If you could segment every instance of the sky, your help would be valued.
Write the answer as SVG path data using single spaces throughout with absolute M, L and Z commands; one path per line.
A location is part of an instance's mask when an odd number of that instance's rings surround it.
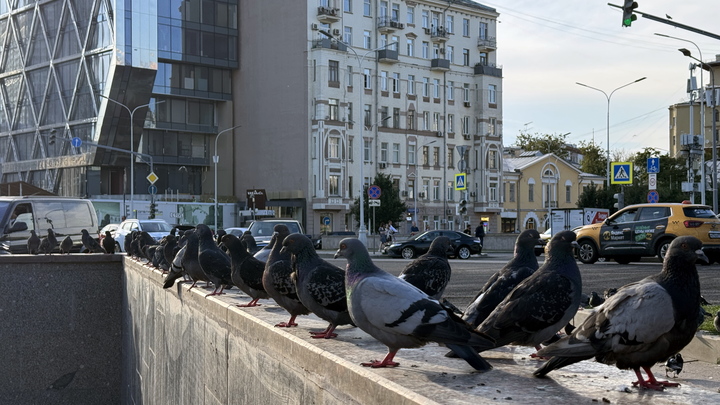
M 610 150 L 613 157 L 617 151 L 628 155 L 650 146 L 667 153 L 669 131 L 668 106 L 689 100 L 686 90 L 692 59 L 683 55 L 678 49 L 687 47 L 698 60 L 713 61 L 720 52 L 719 40 L 639 16 L 628 28 L 621 26 L 622 11 L 606 3 L 623 4 L 623 0 L 475 0 L 480 3 L 495 8 L 499 13 L 497 63 L 503 67 L 503 136 L 505 145 L 512 145 L 521 131 L 533 134 L 570 134 L 565 138 L 570 144 L 594 140 L 604 151 L 607 146 L 607 123 L 608 100 L 602 92 L 579 86 L 576 81 L 603 90 L 609 95 L 614 89 L 643 77 L 648 78 L 615 91 L 610 98 Z M 716 0 L 697 0 L 682 2 L 675 0 L 639 0 L 637 10 L 660 17 L 670 16 L 672 21 L 720 35 L 720 27 L 712 22 L 720 10 L 720 3 Z M 693 43 L 657 36 L 653 33 L 669 35 L 694 42 L 697 48 Z M 706 86 L 710 78 L 706 71 L 703 79 Z M 698 84 L 700 84 L 699 69 L 695 69 Z

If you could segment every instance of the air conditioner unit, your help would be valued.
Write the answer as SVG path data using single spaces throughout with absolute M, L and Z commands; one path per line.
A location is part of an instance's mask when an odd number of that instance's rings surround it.
M 390 21 L 390 26 L 393 27 L 397 27 L 398 22 L 396 21 Z
M 318 24 L 314 23 L 311 24 L 311 29 L 313 30 L 317 30 L 319 29 Z
M 329 10 L 329 14 L 333 16 L 337 15 L 338 9 L 336 8 L 334 8 Z
M 466 140 L 470 140 L 471 139 L 471 135 L 469 134 L 463 134 L 463 138 Z
M 333 29 L 332 33 L 334 37 L 335 36 L 339 36 L 340 34 L 340 30 L 338 29 Z
M 385 169 L 387 167 L 387 163 L 382 162 L 378 164 L 379 169 Z
M 443 132 L 441 131 L 437 131 L 436 134 L 437 137 L 443 137 Z
M 464 103 L 463 103 L 465 107 L 471 107 L 471 102 L 469 101 L 464 101 Z
M 397 26 L 397 28 L 402 29 L 404 29 L 404 25 L 403 23 L 399 23 L 398 21 Z
M 426 34 L 430 35 L 429 34 L 431 33 L 431 29 L 429 28 L 424 28 L 425 35 Z

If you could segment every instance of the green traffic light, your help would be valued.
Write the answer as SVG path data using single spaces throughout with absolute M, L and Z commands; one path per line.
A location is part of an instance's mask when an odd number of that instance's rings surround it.
M 623 19 L 623 27 L 630 27 L 632 22 L 636 20 L 637 20 L 637 16 L 635 14 L 631 14 L 628 18 Z

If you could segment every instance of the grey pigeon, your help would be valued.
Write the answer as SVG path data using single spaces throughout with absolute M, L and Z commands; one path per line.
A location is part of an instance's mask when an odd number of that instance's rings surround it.
M 27 243 L 27 250 L 29 254 L 37 255 L 40 246 L 41 240 L 37 235 L 35 231 L 36 230 L 31 230 L 31 236 L 28 238 Z
M 296 288 L 291 277 L 292 270 L 291 255 L 289 252 L 281 252 L 283 242 L 290 232 L 287 226 L 282 224 L 274 225 L 274 233 L 271 240 L 272 248 L 265 265 L 262 281 L 265 289 L 270 297 L 281 307 L 290 313 L 290 319 L 286 322 L 282 322 L 275 325 L 277 327 L 291 327 L 299 325 L 294 321 L 298 315 L 306 315 L 311 312 L 303 305 L 298 296 Z
M 418 288 L 433 299 L 439 300 L 442 296 L 451 276 L 451 268 L 447 258 L 447 253 L 451 246 L 450 238 L 443 236 L 439 236 L 434 239 L 431 244 L 428 252 L 417 258 L 411 262 L 404 268 L 399 277 L 414 286 Z
M 60 244 L 60 250 L 61 254 L 70 254 L 70 250 L 71 250 L 73 246 L 73 242 L 70 236 L 71 235 L 67 235 L 62 241 Z
M 88 252 L 93 253 L 105 253 L 105 251 L 100 244 L 96 239 L 92 237 L 86 229 L 82 229 L 81 232 L 82 233 L 81 240 L 83 245 Z
M 365 246 L 356 238 L 346 238 L 341 241 L 335 257 L 345 257 L 348 263 L 346 270 L 346 288 L 350 315 L 356 325 L 388 347 L 388 353 L 382 361 L 374 361 L 360 364 L 370 367 L 395 367 L 400 365 L 392 360 L 400 348 L 418 348 L 430 342 L 436 342 L 444 344 L 465 360 L 475 369 L 485 371 L 489 370 L 493 367 L 477 354 L 475 347 L 486 349 L 494 346 L 494 341 L 475 331 L 458 317 L 419 289 L 379 268 L 373 263 Z
M 345 287 L 345 271 L 319 257 L 313 246 L 311 239 L 301 234 L 292 234 L 287 236 L 283 242 L 281 253 L 292 253 L 293 280 L 299 299 L 306 308 L 330 324 L 323 332 L 311 332 L 313 338 L 333 338 L 338 335 L 333 332 L 338 325 L 353 324 L 348 311 Z
M 198 251 L 198 261 L 202 270 L 215 287 L 214 291 L 206 296 L 218 295 L 223 293 L 225 286 L 232 285 L 231 276 L 231 261 L 229 256 L 221 250 L 214 240 L 210 228 L 204 224 L 199 224 L 196 229 L 199 242 Z
M 102 241 L 102 246 L 106 253 L 107 254 L 114 254 L 115 252 L 116 246 L 116 242 L 112 236 L 112 233 L 109 231 L 105 231 L 105 236 Z
M 488 280 L 465 310 L 463 314 L 463 319 L 474 327 L 478 327 L 497 306 L 517 285 L 536 271 L 539 267 L 533 247 L 540 242 L 540 234 L 536 229 L 522 231 L 515 241 L 514 256 L 503 268 L 493 275 Z
M 714 321 L 713 321 L 716 331 L 720 332 L 720 311 L 719 311 L 714 318 Z
M 680 352 L 676 354 L 668 358 L 665 364 L 666 377 L 668 377 L 668 373 L 673 373 L 675 379 L 682 370 L 684 365 L 684 360 Z
M 255 239 L 250 231 L 245 231 L 242 236 L 241 239 L 245 244 L 247 246 L 247 250 L 253 255 L 257 253 L 260 249 L 258 248 L 257 243 Z
M 252 298 L 248 304 L 239 304 L 238 307 L 250 307 L 259 306 L 258 300 L 270 298 L 263 286 L 262 281 L 263 274 L 265 267 L 265 262 L 260 261 L 252 256 L 242 241 L 234 235 L 230 234 L 225 234 L 222 238 L 221 243 L 227 247 L 227 252 L 230 256 L 231 260 L 231 280 L 238 288 Z
M 171 265 L 166 278 L 163 285 L 163 288 L 169 288 L 173 286 L 175 281 L 185 275 L 185 272 L 182 266 L 182 259 L 184 255 L 186 250 L 186 246 L 183 246 L 178 252 L 171 263 Z
M 541 356 L 554 356 L 535 372 L 535 376 L 544 376 L 551 371 L 593 357 L 598 361 L 610 365 L 614 364 L 621 369 L 634 369 L 638 379 L 633 385 L 659 390 L 667 386 L 677 386 L 677 384 L 656 380 L 651 371 L 652 366 L 681 351 L 693 338 L 698 326 L 698 308 L 700 304 L 700 284 L 695 262 L 701 259 L 707 261 L 700 239 L 690 236 L 682 236 L 673 240 L 668 250 L 660 273 L 622 287 L 568 336 L 538 352 Z M 641 368 L 647 373 L 648 380 L 643 379 Z
M 593 308 L 597 307 L 601 305 L 605 302 L 605 298 L 601 297 L 597 292 L 593 291 L 591 291 L 591 292 L 588 303 Z
M 129 233 L 130 234 L 125 235 L 123 248 L 128 256 L 133 256 L 134 252 L 133 251 L 133 242 L 138 232 L 134 230 Z
M 51 254 L 54 249 L 58 246 L 58 242 L 52 229 L 47 230 L 48 233 L 46 237 L 42 238 L 39 248 L 39 253 Z
M 204 281 L 209 282 L 210 280 L 200 266 L 198 255 L 199 251 L 199 239 L 197 234 L 197 230 L 192 230 L 190 231 L 186 231 L 184 235 L 186 237 L 185 252 L 182 258 L 182 266 L 184 271 L 193 282 L 188 291 L 194 287 L 198 281 Z
M 477 329 L 496 341 L 495 347 L 511 344 L 539 347 L 541 343 L 549 339 L 574 317 L 579 308 L 581 297 L 581 276 L 574 255 L 574 249 L 577 245 L 575 233 L 571 231 L 563 231 L 556 234 L 549 243 L 544 264 L 530 276 L 521 282 L 495 309 Z

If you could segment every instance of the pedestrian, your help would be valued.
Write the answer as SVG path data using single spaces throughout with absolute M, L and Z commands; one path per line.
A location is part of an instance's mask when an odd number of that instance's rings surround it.
M 468 224 L 463 232 L 464 233 L 468 235 L 472 235 L 471 233 L 471 229 L 469 224 Z
M 380 223 L 379 227 L 378 228 L 378 233 L 380 237 L 380 245 L 379 250 L 380 252 L 385 245 L 387 241 L 387 234 L 385 226 L 385 223 Z
M 479 239 L 480 243 L 480 248 L 479 255 L 482 255 L 482 251 L 484 243 L 485 230 L 483 222 L 482 222 L 476 227 L 475 232 L 475 236 Z
M 419 228 L 417 226 L 415 222 L 412 222 L 412 224 L 410 230 L 411 231 L 410 235 L 413 236 L 419 232 Z
M 388 244 L 392 243 L 393 239 L 393 234 L 398 232 L 396 228 L 392 225 L 392 221 L 388 221 L 387 227 L 386 228 L 387 236 L 386 240 Z

